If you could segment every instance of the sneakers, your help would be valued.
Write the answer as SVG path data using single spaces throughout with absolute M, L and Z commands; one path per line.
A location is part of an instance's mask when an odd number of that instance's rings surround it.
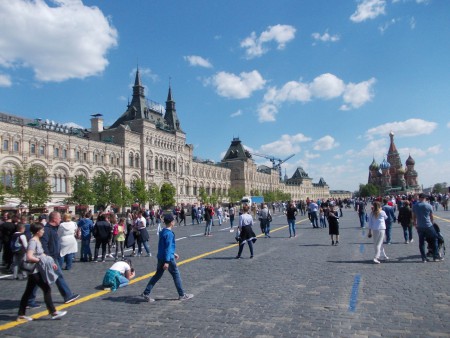
M 141 297 L 147 302 L 155 302 L 155 299 L 151 298 L 150 297 L 150 296 L 143 293 L 142 292 Z
M 332 240 L 332 244 L 330 245 L 334 246 L 334 240 Z
M 424 258 L 423 257 L 422 262 L 425 263 L 429 262 L 429 259 L 428 258 Z
M 184 295 L 179 297 L 178 300 L 182 301 L 187 300 L 188 300 L 194 297 L 194 295 L 192 294 L 187 294 L 185 293 Z
M 39 304 L 34 303 L 36 304 L 31 304 L 26 306 L 26 309 L 36 309 L 41 308 L 41 305 Z
M 33 321 L 33 318 L 28 316 L 22 315 L 17 317 L 17 321 Z
M 73 294 L 73 295 L 69 297 L 69 298 L 65 300 L 65 304 L 71 303 L 72 302 L 79 298 L 81 296 L 78 294 Z
M 436 257 L 438 258 L 434 258 L 433 261 L 436 262 L 440 262 L 444 261 L 444 258 L 440 257 Z
M 335 243 L 336 247 L 339 243 L 339 241 L 336 241 Z
M 147 257 L 152 257 L 152 255 L 153 254 L 149 253 L 148 252 Z
M 412 239 L 408 242 L 413 243 L 414 241 L 414 239 Z
M 380 264 L 380 261 L 376 258 L 374 258 L 373 261 L 375 264 Z
M 67 311 L 58 311 L 54 312 L 51 316 L 51 319 L 54 320 L 59 319 L 67 314 Z
M 111 291 L 111 287 L 104 287 L 103 290 L 106 291 Z

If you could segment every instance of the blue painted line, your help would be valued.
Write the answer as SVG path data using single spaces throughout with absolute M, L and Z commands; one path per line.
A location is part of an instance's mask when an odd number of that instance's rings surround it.
M 360 253 L 364 253 L 365 249 L 365 245 L 364 244 L 360 244 Z
M 354 277 L 354 281 L 350 297 L 349 306 L 349 312 L 355 312 L 358 298 L 359 288 L 361 277 L 359 274 Z

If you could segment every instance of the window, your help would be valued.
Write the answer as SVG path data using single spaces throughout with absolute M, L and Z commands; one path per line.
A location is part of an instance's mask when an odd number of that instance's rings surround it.
M 31 144 L 30 147 L 30 153 L 32 154 L 36 154 L 36 146 L 35 144 Z
M 98 155 L 96 154 L 94 154 L 94 163 L 97 163 L 98 161 Z
M 134 160 L 133 155 L 131 152 L 129 155 L 129 166 L 132 167 L 133 167 L 134 163 Z
M 66 177 L 63 175 L 59 174 L 55 174 L 52 178 L 52 191 L 54 192 L 65 193 L 67 192 Z
M 120 158 L 117 158 L 117 166 L 120 166 Z
M 57 148 L 54 148 L 54 156 L 55 158 L 59 158 L 59 150 L 61 149 Z
M 114 165 L 114 158 L 112 155 L 110 158 L 110 164 L 113 165 Z
M 11 189 L 13 186 L 13 174 L 11 170 L 7 170 L 9 171 L 3 171 L 1 176 L 2 180 L 2 182 L 3 186 L 7 189 Z
M 158 166 L 158 158 L 155 158 L 155 169 L 158 170 L 159 169 Z
M 15 141 L 13 146 L 13 150 L 14 152 L 18 152 L 19 150 L 19 142 L 17 141 Z
M 80 152 L 78 151 L 76 151 L 75 157 L 77 161 L 80 161 Z
M 62 154 L 63 159 L 66 159 L 67 157 L 67 149 L 63 149 Z
M 83 161 L 87 162 L 87 154 L 85 151 L 83 154 Z
M 139 159 L 139 155 L 136 155 L 135 162 L 135 167 L 138 168 L 140 167 L 139 162 L 140 162 Z
M 9 149 L 9 140 L 4 140 L 3 143 L 3 150 L 8 151 Z
M 100 158 L 100 163 L 103 164 L 104 162 L 104 158 L 103 154 Z
M 45 146 L 43 145 L 42 144 L 39 148 L 39 155 L 40 155 L 44 156 L 45 154 Z

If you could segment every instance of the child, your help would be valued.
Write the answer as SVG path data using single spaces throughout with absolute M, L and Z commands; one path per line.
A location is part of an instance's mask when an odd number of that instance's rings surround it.
M 120 245 L 121 255 L 122 259 L 124 259 L 124 252 L 125 232 L 126 231 L 125 224 L 125 218 L 120 218 L 119 223 L 114 225 L 113 231 L 114 239 L 114 243 L 116 244 L 115 257 L 115 261 L 119 260 L 118 259 L 118 253 L 119 247 Z
M 23 279 L 27 279 L 27 273 L 21 270 L 19 266 L 21 261 L 23 258 L 27 248 L 28 244 L 27 239 L 25 234 L 25 224 L 19 223 L 17 226 L 17 231 L 12 235 L 10 246 L 11 246 L 11 250 L 13 254 L 13 260 L 12 264 L 13 276 L 14 279 L 19 279 L 19 271 L 21 274 Z
M 135 271 L 132 266 L 132 262 L 129 259 L 125 261 L 120 261 L 113 264 L 110 269 L 106 271 L 102 284 L 105 290 L 109 290 L 114 291 L 119 288 L 124 287 L 128 285 L 130 280 L 135 277 Z
M 159 238 L 157 260 L 158 258 L 157 267 L 157 271 L 148 283 L 146 288 L 141 295 L 146 302 L 154 302 L 154 299 L 150 298 L 150 294 L 152 289 L 162 276 L 165 270 L 168 270 L 172 276 L 179 295 L 178 300 L 186 300 L 190 299 L 195 295 L 184 293 L 180 276 L 176 261 L 180 257 L 175 251 L 176 248 L 175 235 L 172 230 L 175 222 L 174 218 L 172 214 L 166 214 L 164 217 L 165 228 L 161 232 Z

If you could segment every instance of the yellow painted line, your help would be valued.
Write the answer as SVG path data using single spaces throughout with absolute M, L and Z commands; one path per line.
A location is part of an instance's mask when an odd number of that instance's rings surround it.
M 439 217 L 434 214 L 433 213 L 433 217 L 448 223 L 450 223 L 450 220 L 448 219 Z
M 102 290 L 86 296 L 82 297 L 71 303 L 58 306 L 56 310 L 62 310 L 88 301 L 102 296 L 110 292 L 106 290 Z M 177 265 L 180 266 L 200 259 L 220 252 L 228 250 L 232 248 L 237 247 L 238 244 L 233 244 L 228 246 L 208 252 L 187 259 L 179 262 Z M 29 321 L 22 320 L 20 321 L 12 321 L 2 325 L 0 325 L 0 332 L 28 322 Z M 153 276 L 157 272 L 155 271 L 150 273 L 136 278 L 130 281 L 129 285 L 136 283 Z M 42 311 L 33 315 L 29 316 L 34 319 L 38 319 L 49 315 L 47 311 Z M 271 232 L 275 232 L 287 228 L 287 225 L 271 230 Z M 265 234 L 261 234 L 256 237 L 261 237 Z M 304 219 L 297 222 L 297 224 L 305 220 Z

